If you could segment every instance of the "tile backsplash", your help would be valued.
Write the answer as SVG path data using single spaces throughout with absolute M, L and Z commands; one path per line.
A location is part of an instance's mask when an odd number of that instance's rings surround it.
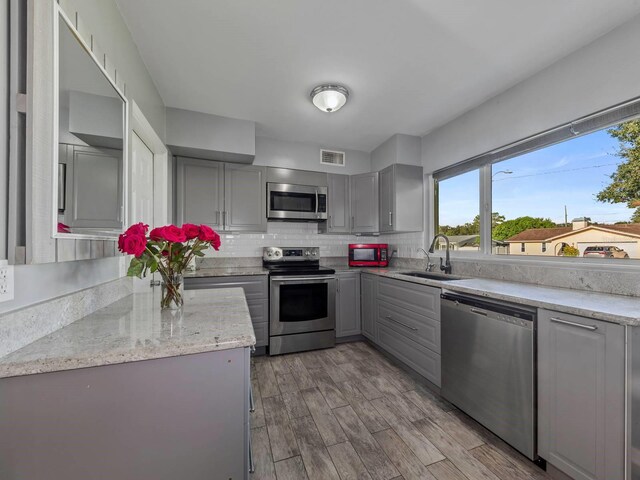
M 314 223 L 269 222 L 267 233 L 221 234 L 222 245 L 220 251 L 216 252 L 210 249 L 205 253 L 209 257 L 225 258 L 262 257 L 262 247 L 269 246 L 319 246 L 321 257 L 347 257 L 349 243 L 388 243 L 391 250 L 397 250 L 398 257 L 419 258 L 418 248 L 423 246 L 423 232 L 414 233 L 372 236 L 336 235 L 318 234 L 318 225 Z

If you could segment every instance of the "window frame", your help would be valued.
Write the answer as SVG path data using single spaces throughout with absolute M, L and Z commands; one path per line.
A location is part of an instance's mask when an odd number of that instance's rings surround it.
M 504 263 L 528 263 L 556 265 L 566 264 L 577 265 L 600 266 L 616 271 L 629 269 L 635 271 L 640 270 L 640 259 L 633 259 L 622 264 L 615 264 L 594 258 L 533 255 L 512 255 L 492 254 L 492 168 L 494 164 L 598 131 L 631 120 L 640 118 L 640 96 L 630 100 L 552 128 L 476 156 L 429 174 L 430 192 L 433 208 L 430 212 L 430 218 L 425 229 L 426 245 L 429 245 L 438 229 L 439 204 L 438 195 L 438 182 L 475 170 L 479 170 L 480 230 L 480 248 L 478 252 L 464 252 L 451 250 L 450 255 L 454 257 L 478 260 L 497 261 Z M 436 251 L 435 256 L 444 256 Z

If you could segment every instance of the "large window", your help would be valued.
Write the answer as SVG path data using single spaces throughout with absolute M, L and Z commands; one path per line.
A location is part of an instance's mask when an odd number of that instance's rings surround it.
M 435 174 L 437 199 L 436 232 L 449 235 L 453 249 L 514 256 L 575 257 L 592 257 L 614 262 L 640 258 L 640 118 L 629 115 L 630 110 L 640 114 L 640 102 L 636 102 L 553 130 L 501 150 L 477 157 L 464 164 Z M 624 120 L 617 123 L 610 121 L 617 116 Z
M 437 233 L 442 233 L 448 236 L 450 240 L 450 248 L 455 250 L 470 251 L 478 251 L 480 246 L 480 217 L 479 188 L 479 170 L 474 170 L 469 172 L 439 181 L 437 185 L 438 198 L 437 219 Z M 438 242 L 438 249 L 444 249 L 446 245 L 442 242 Z

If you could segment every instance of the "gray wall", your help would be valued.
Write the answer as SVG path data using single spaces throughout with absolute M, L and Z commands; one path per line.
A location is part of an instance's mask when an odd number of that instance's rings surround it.
M 558 125 L 633 98 L 639 95 L 640 64 L 631 53 L 634 45 L 640 44 L 640 15 L 540 72 L 422 138 L 422 158 L 426 174 Z
M 165 105 L 152 79 L 145 66 L 137 48 L 114 0 L 61 0 L 60 4 L 67 15 L 73 15 L 77 11 L 81 20 L 80 31 L 81 35 L 85 31 L 93 35 L 99 46 L 118 71 L 118 79 L 122 78 L 126 85 L 126 97 L 134 99 L 160 138 L 164 140 L 166 127 Z
M 164 140 L 166 119 L 164 104 L 141 58 L 129 32 L 113 0 L 62 0 L 60 3 L 67 14 L 74 18 L 77 11 L 81 20 L 80 29 L 81 33 L 93 35 L 101 50 L 105 52 L 117 69 L 119 78 L 123 78 L 126 83 L 126 94 L 129 99 L 135 100 L 159 136 Z M 15 267 L 15 297 L 13 301 L 0 303 L 0 313 L 9 311 L 93 286 L 121 277 L 125 274 L 123 257 L 114 257 L 101 259 L 37 265 L 20 265 Z M 0 81 L 4 81 L 5 76 L 0 69 Z M 0 208 L 0 218 L 7 211 Z M 0 122 L 1 127 L 5 116 L 1 115 Z M 0 30 L 0 36 L 4 36 L 5 30 Z M 5 128 L 0 127 L 0 132 L 5 132 Z M 6 13 L 1 11 L 0 19 Z M 6 28 L 3 24 L 0 29 Z
M 0 259 L 7 259 L 7 211 L 8 189 L 8 91 L 8 24 L 9 2 L 3 2 L 0 6 Z
M 256 153 L 254 165 L 260 165 L 276 167 L 291 168 L 341 174 L 354 174 L 371 172 L 371 162 L 370 155 L 366 152 L 354 150 L 346 150 L 335 146 L 307 143 L 289 142 L 263 137 L 256 137 Z M 344 167 L 320 164 L 320 148 L 345 152 L 346 158 L 346 166 Z

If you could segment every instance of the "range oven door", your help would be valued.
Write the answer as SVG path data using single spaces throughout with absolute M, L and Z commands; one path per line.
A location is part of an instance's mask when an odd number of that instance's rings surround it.
M 335 299 L 336 281 L 334 276 L 275 276 L 270 279 L 270 336 L 314 332 L 335 329 Z
M 267 183 L 267 218 L 275 220 L 284 220 L 288 219 L 312 221 L 321 221 L 327 219 L 327 187 L 320 187 L 288 184 L 272 183 Z

